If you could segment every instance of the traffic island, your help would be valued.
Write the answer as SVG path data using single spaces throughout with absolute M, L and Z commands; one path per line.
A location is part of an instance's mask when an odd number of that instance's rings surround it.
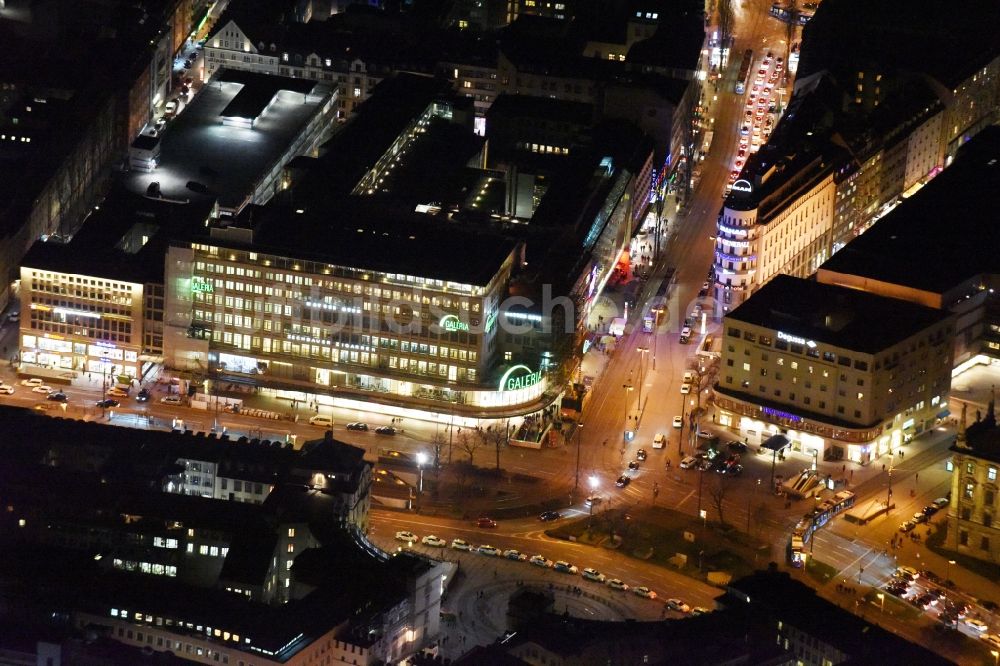
M 678 571 L 693 578 L 715 584 L 723 584 L 725 580 L 750 574 L 766 562 L 759 554 L 762 543 L 731 527 L 708 521 L 703 521 L 671 509 L 655 507 L 628 510 L 611 509 L 595 513 L 592 519 L 588 517 L 568 522 L 546 531 L 548 536 L 621 550 L 626 555 Z

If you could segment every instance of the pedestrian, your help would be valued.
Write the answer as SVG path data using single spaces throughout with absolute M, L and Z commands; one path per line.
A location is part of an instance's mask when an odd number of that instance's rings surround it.
M 882 466 L 882 471 L 885 472 L 886 470 L 886 466 L 884 463 Z
M 852 469 L 850 473 L 850 478 L 852 482 L 853 480 L 853 474 L 854 470 Z
M 846 473 L 846 464 L 844 464 L 842 468 L 842 473 Z

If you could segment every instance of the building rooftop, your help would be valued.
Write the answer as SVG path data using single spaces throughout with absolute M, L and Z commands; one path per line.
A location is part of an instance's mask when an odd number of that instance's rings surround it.
M 184 201 L 190 200 L 200 191 L 206 191 L 227 208 L 237 208 L 251 196 L 257 186 L 276 165 L 291 144 L 333 92 L 332 84 L 304 82 L 312 88 L 311 94 L 303 94 L 303 79 L 220 70 L 210 83 L 205 85 L 169 125 L 161 136 L 161 152 L 155 172 L 132 172 L 122 177 L 125 188 L 138 194 L 145 194 L 151 182 L 158 182 L 163 198 Z M 249 114 L 258 108 L 265 97 L 270 100 L 266 114 L 257 119 L 253 129 L 223 124 L 221 116 L 234 101 L 240 107 L 230 113 Z M 246 103 L 238 101 L 241 95 Z
M 315 81 L 297 78 L 279 77 L 240 70 L 222 69 L 212 79 L 213 84 L 236 84 L 243 86 L 219 114 L 222 118 L 236 118 L 257 120 L 270 105 L 284 91 L 302 94 L 304 99 L 317 85 Z
M 961 444 L 961 434 L 958 441 L 949 448 L 954 451 L 966 453 L 995 462 L 1000 464 L 1000 426 L 997 421 L 995 410 L 995 396 L 989 402 L 986 415 L 980 419 L 977 411 L 977 420 L 967 425 L 965 429 L 965 448 Z
M 953 163 L 914 195 L 903 202 L 862 235 L 855 238 L 820 267 L 821 272 L 854 275 L 940 294 L 956 287 L 965 280 L 983 274 L 1000 274 L 1000 261 L 994 249 L 1000 246 L 1000 226 L 993 223 L 993 194 L 1000 190 L 1000 127 L 989 126 L 962 147 Z
M 933 78 L 950 90 L 996 57 L 1000 51 L 1000 5 L 992 0 L 967 0 L 958 12 L 936 0 L 916 0 L 904 2 L 872 2 L 868 0 L 824 0 L 803 31 L 803 47 L 797 76 L 805 77 L 822 70 L 853 75 L 856 71 L 874 68 L 887 71 L 923 73 Z
M 762 287 L 747 300 L 726 316 L 727 324 L 742 322 L 780 331 L 788 335 L 852 351 L 875 354 L 951 317 L 947 312 L 857 290 L 779 274 Z

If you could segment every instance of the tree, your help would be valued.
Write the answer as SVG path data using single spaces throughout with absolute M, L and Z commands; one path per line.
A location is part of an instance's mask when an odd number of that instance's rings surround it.
M 716 509 L 720 525 L 726 525 L 724 517 L 724 501 L 729 489 L 729 480 L 727 476 L 723 474 L 715 474 L 716 479 L 715 483 L 709 492 L 712 503 Z
M 501 469 L 500 464 L 500 459 L 501 451 L 507 446 L 509 438 L 506 427 L 498 424 L 489 426 L 485 429 L 481 428 L 477 429 L 477 434 L 483 445 L 491 447 L 495 450 L 496 462 L 496 471 L 498 475 Z
M 466 453 L 469 457 L 468 461 L 471 466 L 474 460 L 474 454 L 482 442 L 481 438 L 477 436 L 472 436 L 469 431 L 466 429 L 458 432 L 455 438 L 460 449 Z
M 441 464 L 441 455 L 443 448 L 447 442 L 447 438 L 443 433 L 435 432 L 430 441 L 434 456 L 434 465 L 435 469 L 439 469 Z

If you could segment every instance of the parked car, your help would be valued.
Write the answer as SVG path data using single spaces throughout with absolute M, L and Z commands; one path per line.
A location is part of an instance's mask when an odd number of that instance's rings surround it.
M 732 452 L 741 454 L 746 453 L 748 448 L 746 444 L 738 440 L 735 440 L 728 442 L 726 446 L 728 450 Z
M 497 527 L 497 523 L 492 519 L 488 517 L 480 517 L 477 521 L 477 527 L 487 529 L 492 529 Z
M 965 618 L 964 623 L 972 630 L 979 633 L 985 633 L 989 627 L 984 622 L 975 618 Z
M 634 594 L 641 597 L 649 599 L 655 599 L 657 595 L 654 591 L 645 586 L 634 587 L 633 590 Z
M 20 383 L 21 386 L 30 387 L 35 387 L 44 384 L 44 382 L 42 379 L 34 377 L 35 378 L 30 378 L 21 380 Z
M 552 561 L 548 559 L 541 555 L 534 555 L 528 560 L 532 564 L 544 568 L 551 568 L 553 565 Z
M 418 539 L 416 535 L 411 532 L 407 531 L 397 531 L 395 534 L 395 539 L 409 544 L 415 543 Z
M 391 426 L 381 426 L 376 428 L 375 427 L 375 432 L 380 435 L 384 435 L 391 436 L 397 434 L 397 430 Z
M 682 428 L 683 420 L 682 416 L 678 415 L 673 417 L 672 423 L 673 427 L 678 429 Z
M 368 424 L 361 422 L 351 422 L 346 425 L 347 430 L 358 431 L 368 431 L 369 429 Z
M 606 585 L 612 589 L 620 591 L 626 591 L 630 589 L 628 585 L 619 579 L 614 578 L 606 580 Z
M 508 549 L 503 552 L 503 557 L 509 560 L 518 561 L 525 561 L 528 557 L 526 555 L 515 549 Z
M 686 383 L 681 385 L 680 389 L 680 393 L 684 395 L 686 395 L 690 393 L 691 389 L 691 384 Z
M 940 510 L 932 504 L 926 506 L 922 509 L 922 513 L 928 518 L 929 518 L 936 514 Z
M 40 384 L 38 385 L 33 385 L 32 390 L 33 393 L 45 394 L 49 394 L 53 391 L 52 387 L 44 384 Z
M 916 526 L 916 522 L 915 524 L 912 520 L 908 520 L 900 524 L 899 529 L 900 532 L 905 533 L 912 531 Z
M 687 456 L 680 461 L 680 467 L 683 469 L 688 469 L 693 467 L 697 465 L 698 459 L 692 456 Z
M 556 511 L 545 511 L 538 516 L 539 520 L 545 522 L 557 520 L 562 517 L 560 513 Z
M 593 568 L 588 567 L 583 569 L 582 574 L 582 578 L 589 580 L 602 583 L 606 581 L 606 576 Z
M 493 557 L 498 557 L 501 553 L 500 549 L 494 546 L 486 544 L 478 546 L 477 552 L 480 554 Z
M 327 427 L 331 427 L 334 425 L 334 421 L 331 416 L 321 415 L 315 415 L 309 418 L 309 424 L 314 426 Z
M 174 395 L 169 395 L 161 398 L 160 402 L 164 404 L 177 405 L 183 404 L 181 397 Z
M 15 391 L 14 387 L 6 384 L 0 383 L 0 394 L 12 395 Z
M 427 535 L 421 539 L 421 543 L 425 545 L 438 548 L 442 548 L 446 546 L 447 542 L 443 539 L 434 535 Z
M 471 545 L 467 542 L 461 539 L 452 539 L 451 548 L 456 550 L 467 551 L 471 551 Z
M 670 598 L 665 601 L 666 605 L 669 609 L 684 613 L 689 613 L 691 610 L 690 606 L 679 599 L 675 598 Z
M 577 574 L 579 570 L 576 566 L 569 563 L 565 561 L 556 561 L 553 565 L 553 569 L 558 572 L 572 574 Z
M 918 512 L 913 515 L 912 520 L 914 523 L 919 524 L 926 522 L 927 517 L 923 512 Z
M 692 616 L 698 616 L 706 614 L 712 611 L 707 608 L 701 606 L 692 608 L 691 613 Z
M 949 503 L 949 499 L 946 497 L 941 497 L 934 500 L 933 505 L 939 509 L 946 507 Z

